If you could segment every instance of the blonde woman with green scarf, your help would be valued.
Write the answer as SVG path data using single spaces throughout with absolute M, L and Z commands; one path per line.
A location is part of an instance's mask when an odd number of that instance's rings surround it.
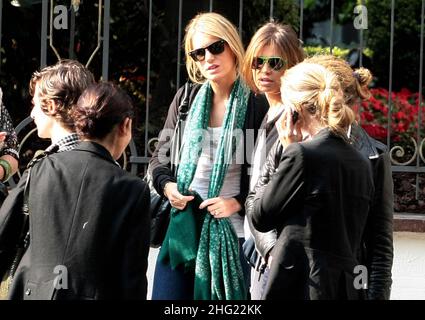
M 170 223 L 156 263 L 152 299 L 167 300 L 207 299 L 220 300 L 247 299 L 247 288 L 249 284 L 249 266 L 240 253 L 244 235 L 243 230 L 244 203 L 248 193 L 250 169 L 247 156 L 251 155 L 257 131 L 267 111 L 267 103 L 263 97 L 254 95 L 239 76 L 243 61 L 244 50 L 236 28 L 228 19 L 216 13 L 205 13 L 196 15 L 187 25 L 185 38 L 186 66 L 189 77 L 193 83 L 189 93 L 190 110 L 186 121 L 177 174 L 173 176 L 168 162 L 163 159 L 169 148 L 166 135 L 174 129 L 183 92 L 183 88 L 178 91 L 170 107 L 165 125 L 149 168 L 156 189 L 170 200 L 172 207 Z

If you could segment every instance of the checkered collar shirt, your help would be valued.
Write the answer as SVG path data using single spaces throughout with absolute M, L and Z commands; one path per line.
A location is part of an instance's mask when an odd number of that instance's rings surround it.
M 50 145 L 45 151 L 49 152 L 54 150 L 57 149 L 56 153 L 57 152 L 59 152 L 68 151 L 74 149 L 80 141 L 79 136 L 75 133 L 73 133 L 66 136 L 58 141 L 54 144 Z

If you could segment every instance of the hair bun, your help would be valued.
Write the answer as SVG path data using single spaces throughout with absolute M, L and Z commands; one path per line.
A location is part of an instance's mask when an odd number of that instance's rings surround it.
M 372 80 L 372 75 L 369 69 L 367 69 L 362 67 L 357 69 L 353 72 L 353 75 L 357 80 L 361 86 L 368 86 Z
M 112 83 L 99 83 L 86 89 L 80 97 L 77 104 L 72 113 L 77 133 L 82 137 L 91 139 L 95 138 L 100 139 L 112 132 L 113 128 L 127 117 L 132 118 L 134 113 L 131 100 L 127 94 Z

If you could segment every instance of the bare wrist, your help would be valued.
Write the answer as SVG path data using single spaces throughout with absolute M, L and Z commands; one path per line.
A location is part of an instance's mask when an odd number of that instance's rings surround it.
M 164 196 L 168 198 L 168 196 L 166 190 L 167 186 L 171 183 L 174 183 L 172 181 L 168 181 L 164 186 L 163 191 Z
M 242 206 L 239 201 L 235 198 L 233 198 L 235 202 L 235 212 L 238 212 L 242 210 Z

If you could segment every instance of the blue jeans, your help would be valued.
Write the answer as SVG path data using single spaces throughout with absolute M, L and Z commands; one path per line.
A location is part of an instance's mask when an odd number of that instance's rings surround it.
M 193 300 L 194 294 L 194 280 L 195 276 L 193 272 L 184 272 L 182 268 L 177 268 L 173 270 L 170 265 L 163 263 L 157 259 L 155 269 L 152 293 L 152 300 Z M 244 279 L 247 289 L 249 292 L 250 274 L 250 267 L 246 260 L 242 251 L 243 238 L 239 238 L 239 250 Z
M 165 264 L 157 259 L 154 276 L 152 294 L 152 300 L 193 300 L 194 294 L 194 272 L 184 272 L 183 268 L 176 268 L 174 271 L 169 264 Z

